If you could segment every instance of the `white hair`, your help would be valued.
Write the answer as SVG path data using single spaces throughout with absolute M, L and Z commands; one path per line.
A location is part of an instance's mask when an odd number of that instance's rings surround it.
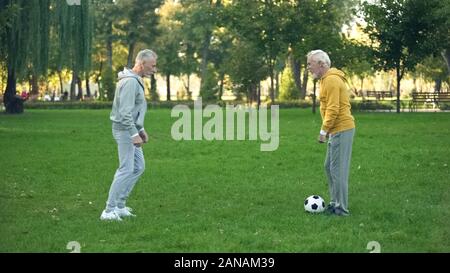
M 321 50 L 312 50 L 307 54 L 307 58 L 314 56 L 316 61 L 325 65 L 329 68 L 331 67 L 331 61 L 327 53 Z
M 136 64 L 140 64 L 144 62 L 145 60 L 154 59 L 156 60 L 158 56 L 157 55 L 156 53 L 149 49 L 145 49 L 141 51 L 137 54 L 135 61 Z

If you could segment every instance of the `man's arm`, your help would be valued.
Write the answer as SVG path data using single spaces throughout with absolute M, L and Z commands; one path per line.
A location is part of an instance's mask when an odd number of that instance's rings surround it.
M 133 80 L 126 80 L 121 89 L 119 93 L 120 104 L 118 110 L 121 117 L 120 123 L 128 130 L 130 134 L 133 138 L 139 135 L 134 122 L 132 114 L 132 111 L 135 105 L 135 91 L 134 91 L 137 87 Z
M 321 130 L 325 132 L 329 133 L 330 129 L 334 127 L 336 119 L 339 113 L 340 98 L 339 81 L 330 79 L 327 85 L 327 103 L 326 110 L 323 121 Z
M 322 125 L 318 139 L 319 142 L 322 143 L 326 142 L 330 131 L 334 126 L 336 119 L 339 113 L 340 98 L 339 81 L 331 76 L 323 87 L 326 88 L 326 94 L 327 98 L 326 99 L 327 102 L 325 114 L 323 120 Z

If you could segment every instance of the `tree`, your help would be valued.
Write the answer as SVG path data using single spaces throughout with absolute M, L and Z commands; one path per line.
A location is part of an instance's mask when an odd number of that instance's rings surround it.
M 235 86 L 235 93 L 239 98 L 242 93 L 247 96 L 247 101 L 251 102 L 256 101 L 259 103 L 260 95 L 258 91 L 259 82 L 266 78 L 268 74 L 268 68 L 264 62 L 263 55 L 260 48 L 246 40 L 235 40 L 233 44 L 232 52 L 231 56 L 227 59 L 226 68 L 232 81 Z
M 280 100 L 285 101 L 295 100 L 299 98 L 299 93 L 296 85 L 294 79 L 291 66 L 287 65 L 283 72 L 281 79 L 281 81 Z
M 160 33 L 161 33 L 156 42 L 158 50 L 158 66 L 160 67 L 159 71 L 166 76 L 167 100 L 171 101 L 171 92 L 170 77 L 174 75 L 178 76 L 181 72 L 182 61 L 179 57 L 181 38 L 181 23 L 175 19 L 175 14 L 180 5 L 171 1 L 167 1 L 160 9 L 159 13 L 161 17 L 160 23 L 158 27 Z
M 176 16 L 182 22 L 183 44 L 185 54 L 183 63 L 186 64 L 182 67 L 187 71 L 188 76 L 194 70 L 192 64 L 200 63 L 196 65 L 200 75 L 200 96 L 204 97 L 215 98 L 214 90 L 217 86 L 217 81 L 213 80 L 215 73 L 208 69 L 215 67 L 210 65 L 211 50 L 210 46 L 213 39 L 215 29 L 221 25 L 221 13 L 223 9 L 223 4 L 221 0 L 210 0 L 206 1 L 188 0 L 181 1 L 182 7 Z
M 82 98 L 82 82 L 81 77 L 83 74 L 88 75 L 91 68 L 92 42 L 94 29 L 93 14 L 90 0 L 81 0 L 80 5 L 68 5 L 66 1 L 55 1 L 52 5 L 54 12 L 55 19 L 52 28 L 56 32 L 57 41 L 55 50 L 58 74 L 64 68 L 69 68 L 72 72 L 72 80 L 70 90 L 70 96 L 71 100 Z M 78 86 L 78 93 L 76 96 L 75 87 Z
M 161 0 L 122 0 L 118 1 L 118 7 L 116 10 L 119 14 L 119 19 L 115 25 L 122 37 L 121 40 L 125 41 L 128 49 L 127 67 L 131 67 L 134 60 L 136 46 L 139 42 L 150 46 L 156 38 L 158 34 L 157 28 L 159 17 L 156 13 L 157 8 L 159 8 L 163 1 Z
M 97 82 L 99 91 L 99 100 L 113 100 L 115 88 L 115 81 L 113 65 L 113 42 L 117 39 L 115 33 L 113 33 L 113 22 L 117 20 L 119 14 L 116 1 L 112 0 L 96 0 L 94 4 L 94 9 L 95 19 L 94 23 L 95 27 L 93 46 L 93 67 L 97 67 L 95 81 Z
M 280 55 L 285 55 L 288 49 L 288 45 L 285 38 L 287 34 L 289 22 L 291 17 L 286 15 L 292 5 L 291 1 L 269 0 L 259 1 L 254 0 L 250 1 L 239 1 L 233 2 L 228 12 L 227 24 L 236 37 L 242 40 L 245 40 L 254 45 L 256 50 L 260 52 L 268 72 L 268 77 L 270 77 L 270 98 L 273 104 L 275 100 L 275 78 L 277 61 Z
M 287 29 L 284 36 L 291 49 L 291 54 L 290 59 L 296 85 L 300 92 L 300 98 L 304 99 L 306 95 L 307 84 L 308 80 L 308 72 L 306 68 L 306 55 L 310 50 L 321 49 L 327 52 L 330 56 L 333 66 L 343 66 L 348 59 L 340 54 L 344 41 L 341 32 L 343 25 L 351 19 L 354 14 L 353 10 L 356 5 L 356 0 L 329 1 L 323 0 L 298 0 L 293 2 L 292 8 L 286 10 L 284 14 L 291 18 L 286 27 Z M 301 80 L 301 72 L 303 69 L 303 77 Z
M 373 68 L 373 62 L 371 58 L 371 52 L 369 47 L 354 41 L 345 40 L 344 43 L 344 47 L 341 53 L 341 55 L 346 57 L 346 64 L 344 70 L 347 73 L 351 76 L 356 76 L 360 81 L 359 91 L 355 86 L 353 92 L 363 94 L 362 92 L 364 87 L 364 78 L 371 76 L 376 72 Z
M 6 90 L 4 94 L 4 103 L 7 113 L 19 113 L 23 112 L 22 101 L 16 97 L 16 83 L 17 79 L 26 79 L 29 69 L 34 77 L 45 76 L 47 72 L 48 60 L 49 13 L 50 1 L 48 0 L 31 1 L 19 0 L 5 0 L 0 3 L 0 6 L 11 13 L 7 15 L 7 18 L 2 20 L 5 28 L 0 31 L 0 40 L 3 42 L 0 50 L 1 57 L 6 59 L 6 64 L 8 73 Z
M 450 80 L 449 73 L 445 63 L 441 56 L 435 56 L 431 55 L 423 60 L 422 62 L 417 65 L 416 70 L 416 74 L 420 75 L 427 81 L 431 81 L 435 83 L 435 92 L 441 93 L 442 83 Z
M 395 69 L 397 82 L 397 113 L 400 113 L 400 83 L 406 71 L 413 71 L 420 61 L 434 52 L 440 51 L 443 45 L 439 41 L 439 37 L 446 37 L 436 31 L 436 26 L 445 26 L 447 19 L 439 16 L 435 16 L 437 11 L 441 9 L 449 9 L 439 0 L 431 0 L 427 1 L 415 0 L 380 0 L 373 4 L 368 3 L 364 3 L 363 10 L 367 24 L 365 31 L 369 36 L 372 42 L 373 54 L 376 60 L 377 67 L 386 71 Z

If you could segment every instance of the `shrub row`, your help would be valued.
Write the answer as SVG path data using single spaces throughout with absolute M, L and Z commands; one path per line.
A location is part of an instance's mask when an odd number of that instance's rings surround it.
M 35 102 L 29 101 L 25 103 L 25 109 L 111 109 L 112 105 L 112 102 L 98 101 L 83 101 L 51 102 Z M 361 111 L 368 110 L 391 110 L 395 109 L 395 101 L 351 101 L 352 109 Z M 160 108 L 165 109 L 170 109 L 177 105 L 186 105 L 192 109 L 194 105 L 194 101 L 164 101 L 152 102 L 148 102 L 148 107 L 152 109 L 156 109 Z M 291 101 L 275 102 L 281 108 L 308 108 L 312 107 L 312 101 L 297 100 L 299 101 Z M 241 104 L 245 104 L 245 102 L 240 102 L 236 101 L 230 102 L 221 101 L 217 102 L 207 102 L 203 101 L 203 106 L 210 104 L 215 104 L 223 107 L 228 104 L 236 105 Z M 449 109 L 450 105 L 442 105 L 442 108 Z M 272 103 L 268 102 L 266 106 L 270 107 Z M 319 102 L 317 102 L 317 107 L 319 107 Z M 407 106 L 402 104 L 402 108 Z

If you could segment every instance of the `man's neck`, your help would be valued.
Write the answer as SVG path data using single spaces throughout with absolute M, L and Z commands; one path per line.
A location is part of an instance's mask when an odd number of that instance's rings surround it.
M 134 69 L 131 69 L 134 73 L 141 77 L 142 77 L 142 76 L 139 69 L 135 66 L 135 67 L 132 68 Z
M 330 68 L 326 68 L 328 67 L 324 68 L 321 74 L 320 78 L 321 78 L 325 75 L 326 75 Z

